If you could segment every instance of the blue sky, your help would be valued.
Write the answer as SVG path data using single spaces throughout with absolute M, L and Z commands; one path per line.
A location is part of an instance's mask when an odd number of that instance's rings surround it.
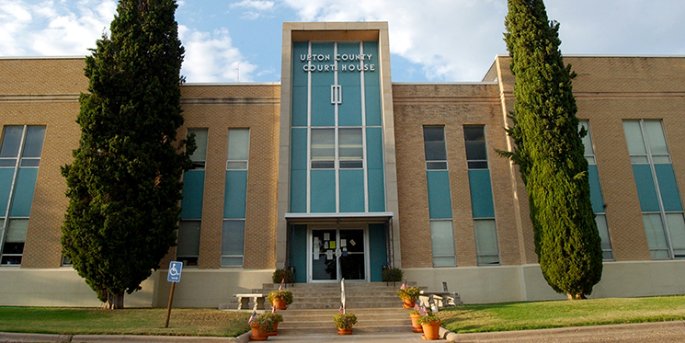
M 387 21 L 389 25 L 393 82 L 477 82 L 481 79 L 497 55 L 507 53 L 502 38 L 506 8 L 506 0 L 374 0 L 352 1 L 328 0 L 180 0 L 177 15 L 181 39 L 187 51 L 182 72 L 189 82 L 278 82 L 280 78 L 281 23 L 288 21 Z M 560 22 L 561 50 L 566 55 L 685 55 L 685 0 L 545 0 L 549 18 Z M 107 31 L 116 9 L 116 0 L 0 0 L 0 56 L 84 56 L 103 32 Z

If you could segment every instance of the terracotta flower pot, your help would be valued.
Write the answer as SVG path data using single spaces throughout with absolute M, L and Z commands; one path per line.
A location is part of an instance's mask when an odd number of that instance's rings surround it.
M 258 324 L 253 324 L 252 326 L 251 324 L 251 329 L 250 340 L 253 341 L 264 341 L 268 339 L 268 335 L 261 328 Z
M 273 325 L 273 331 L 267 332 L 266 335 L 269 336 L 277 336 L 278 334 L 278 323 L 280 322 L 274 322 Z
M 353 331 L 353 329 L 351 328 L 338 328 L 337 331 L 338 335 L 351 335 Z
M 424 335 L 423 334 L 424 339 L 429 340 L 435 340 L 439 339 L 440 322 L 438 320 L 437 322 L 433 322 L 421 324 L 422 326 L 423 331 Z
M 286 310 L 287 308 L 287 304 L 285 300 L 280 298 L 274 298 L 272 303 L 273 307 L 277 309 L 278 310 Z
M 411 313 L 410 315 L 412 328 L 412 331 L 416 333 L 422 333 L 423 331 L 422 326 L 419 322 L 419 320 L 421 316 L 420 314 Z
M 413 309 L 415 305 L 415 300 L 409 299 L 403 299 L 403 308 L 406 309 Z

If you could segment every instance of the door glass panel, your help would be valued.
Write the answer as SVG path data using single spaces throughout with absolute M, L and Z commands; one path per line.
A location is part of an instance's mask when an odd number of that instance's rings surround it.
M 340 264 L 341 276 L 347 280 L 365 280 L 365 267 L 364 244 L 364 230 L 340 230 L 340 249 L 341 253 L 340 258 Z
M 336 230 L 312 230 L 312 251 L 311 255 L 312 275 L 312 280 L 316 281 L 329 280 L 337 280 L 337 260 L 335 252 L 337 247 L 337 243 Z

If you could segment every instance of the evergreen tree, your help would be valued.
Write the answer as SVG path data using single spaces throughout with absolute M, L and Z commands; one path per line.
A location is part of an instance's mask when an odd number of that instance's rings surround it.
M 559 293 L 566 293 L 569 299 L 581 299 L 591 292 L 594 285 L 601 280 L 602 266 L 602 254 L 600 240 L 591 205 L 587 167 L 582 141 L 583 131 L 578 131 L 577 109 L 572 92 L 572 79 L 575 75 L 569 66 L 565 67 L 559 47 L 558 23 L 548 21 L 543 0 L 508 0 L 508 14 L 505 21 L 506 29 L 505 40 L 512 59 L 511 70 L 515 76 L 514 93 L 515 100 L 512 125 L 507 131 L 516 144 L 516 149 L 507 155 L 518 165 L 529 196 L 530 214 L 534 229 L 535 248 L 544 277 L 550 286 Z
M 122 308 L 124 295 L 140 289 L 141 282 L 149 277 L 176 240 L 182 185 L 180 181 L 183 170 L 190 166 L 188 155 L 183 152 L 185 141 L 176 141 L 177 128 L 183 124 L 180 106 L 180 71 L 184 50 L 178 38 L 175 10 L 177 6 L 175 0 L 120 0 L 115 17 L 111 24 L 111 37 L 104 36 L 97 41 L 97 46 L 86 59 L 85 75 L 89 78 L 88 92 L 80 96 L 81 110 L 76 122 L 81 126 L 80 146 L 73 152 L 74 162 L 61 168 L 67 182 L 69 203 L 62 229 L 62 244 L 65 255 L 107 308 Z M 190 142 L 187 151 L 195 148 Z

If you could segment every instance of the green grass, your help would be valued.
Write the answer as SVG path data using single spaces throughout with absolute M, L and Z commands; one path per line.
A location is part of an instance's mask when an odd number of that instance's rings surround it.
M 557 301 L 512 303 L 473 305 L 467 305 L 439 312 L 444 327 L 454 332 L 466 333 L 471 332 L 508 331 L 517 330 L 612 324 L 683 320 L 685 319 L 685 296 L 672 296 L 670 297 L 620 298 L 594 299 L 578 301 Z
M 234 337 L 249 330 L 247 323 L 248 314 L 241 312 L 220 311 L 215 309 L 172 309 L 169 328 L 164 328 L 166 317 L 166 309 L 128 309 L 112 311 L 93 308 L 51 308 L 29 307 L 0 307 L 0 332 L 24 332 L 73 335 L 78 334 L 116 334 L 149 335 L 217 336 L 223 336 Z

